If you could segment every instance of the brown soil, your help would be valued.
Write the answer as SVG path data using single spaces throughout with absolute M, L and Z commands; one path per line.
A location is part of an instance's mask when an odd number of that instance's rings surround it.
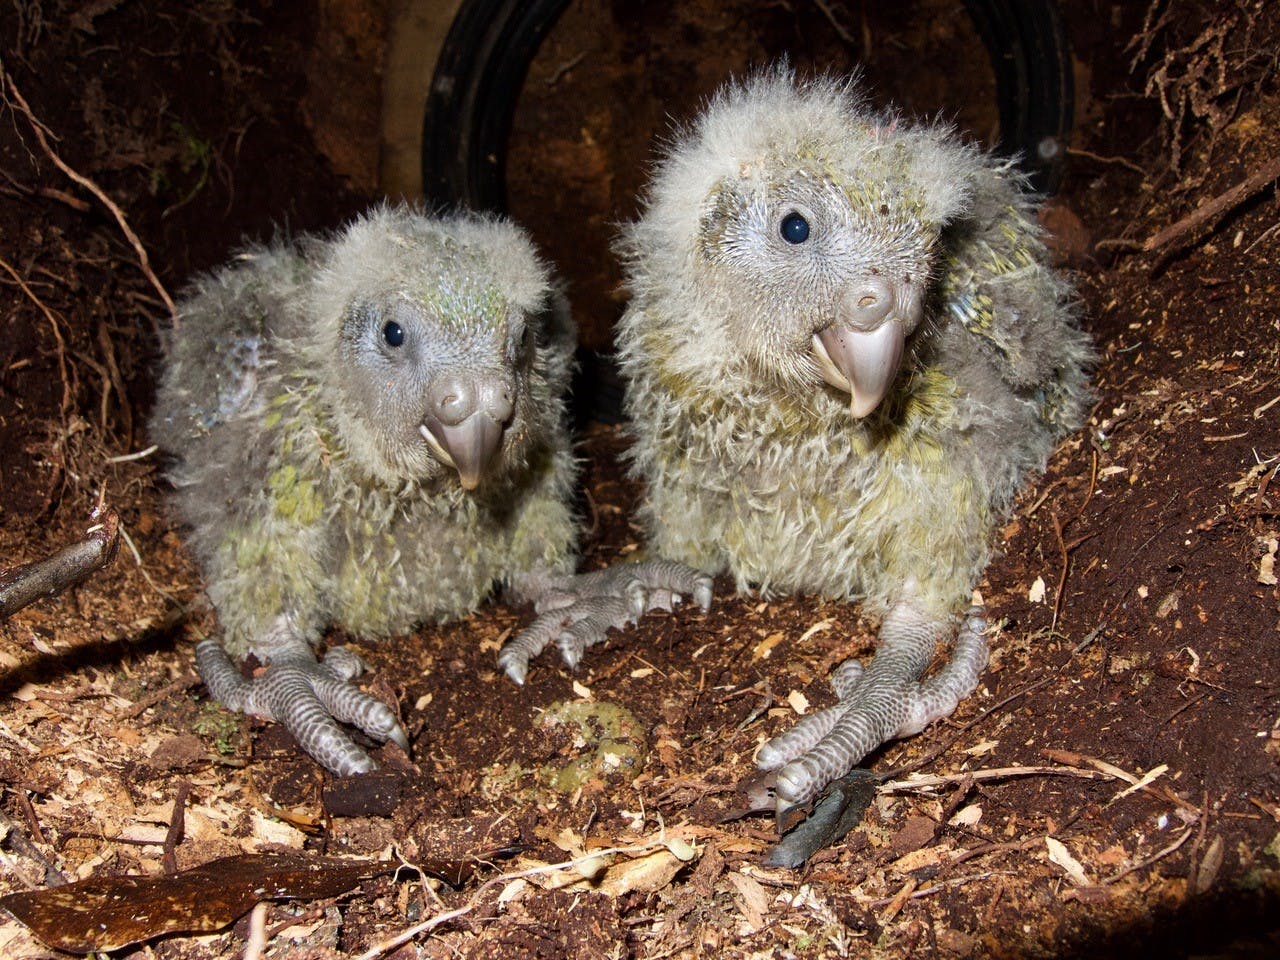
M 178 532 L 165 517 L 155 456 L 112 461 L 144 447 L 157 331 L 166 311 L 114 216 L 49 160 L 13 90 L 25 97 L 60 157 L 117 203 L 169 290 L 220 262 L 242 238 L 337 225 L 373 198 L 362 178 L 376 166 L 339 133 L 352 123 L 370 138 L 369 111 L 330 101 L 372 96 L 376 83 L 335 81 L 345 61 L 367 66 L 386 18 L 378 4 L 236 4 L 210 0 L 189 5 L 16 3 L 0 12 L 6 76 L 0 138 L 0 551 L 5 565 L 44 556 L 81 535 L 100 491 L 119 511 L 133 546 L 87 584 L 0 623 L 0 812 L 5 817 L 0 894 L 96 874 L 159 873 L 175 797 L 189 787 L 179 868 L 244 851 L 296 850 L 422 861 L 520 844 L 518 859 L 498 860 L 457 889 L 404 876 L 367 880 L 336 901 L 274 904 L 267 925 L 308 914 L 271 943 L 272 956 L 355 955 L 432 916 L 463 910 L 391 956 L 837 956 L 1280 956 L 1280 599 L 1274 579 L 1280 486 L 1280 266 L 1275 185 L 1257 184 L 1220 218 L 1145 253 L 1132 248 L 1280 157 L 1277 3 L 1176 7 L 1136 46 L 1147 4 L 1069 4 L 1081 99 L 1075 156 L 1053 219 L 1100 353 L 1095 414 L 1022 497 L 980 590 L 1002 625 L 982 687 L 950 720 L 868 759 L 878 772 L 928 758 L 920 774 L 952 776 L 942 787 L 882 791 L 859 828 L 800 872 L 760 867 L 775 830 L 765 817 L 724 821 L 757 743 L 791 723 L 800 694 L 815 706 L 830 702 L 823 678 L 842 657 L 869 652 L 874 636 L 856 608 L 803 596 L 766 601 L 721 589 L 711 614 L 658 614 L 589 654 L 577 675 L 544 658 L 518 690 L 495 673 L 495 649 L 530 613 L 495 602 L 464 622 L 421 632 L 394 645 L 357 644 L 374 667 L 373 688 L 401 705 L 413 752 L 378 751 L 399 799 L 387 815 L 334 815 L 336 786 L 273 725 L 231 716 L 210 703 L 191 671 L 193 639 L 217 630 Z M 686 118 L 724 72 L 789 51 L 798 66 L 849 59 L 822 5 L 859 39 L 877 4 L 760 4 L 748 38 L 720 49 L 719 30 L 744 18 L 748 4 L 607 4 L 583 0 L 557 29 L 534 68 L 512 151 L 515 206 L 567 273 L 586 338 L 601 346 L 619 306 L 605 251 L 608 223 L 626 215 L 667 112 Z M 946 107 L 980 138 L 989 138 L 991 93 L 983 56 L 950 5 L 923 4 L 867 29 L 880 38 L 868 69 L 881 93 L 924 112 Z M 638 547 L 616 429 L 594 426 L 584 440 L 588 568 Z M 544 888 L 545 878 L 487 880 L 601 845 L 650 848 L 660 838 L 694 844 L 688 864 L 620 857 L 602 892 Z M 245 925 L 216 935 L 171 937 L 121 955 L 205 958 L 243 955 Z M 597 752 L 590 738 L 615 725 L 614 757 L 561 793 L 545 773 Z M 47 955 L 19 922 L 0 922 L 0 956 Z M 584 699 L 600 705 L 582 730 L 553 720 Z M 1087 771 L 1095 777 L 1029 770 L 989 779 L 983 770 L 1047 767 Z

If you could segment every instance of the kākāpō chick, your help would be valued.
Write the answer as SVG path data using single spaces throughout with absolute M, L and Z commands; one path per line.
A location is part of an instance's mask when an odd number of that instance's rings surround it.
M 197 645 L 199 669 L 214 696 L 226 706 L 284 722 L 307 752 L 339 775 L 368 771 L 375 763 L 336 722 L 353 723 L 375 739 L 409 744 L 391 709 L 352 683 L 364 665 L 347 648 L 336 648 L 318 663 L 311 647 L 331 624 L 374 639 L 467 614 L 503 582 L 519 598 L 555 597 L 572 583 L 578 529 L 569 501 L 576 470 L 567 429 L 565 403 L 574 339 L 567 309 L 524 232 L 504 221 L 471 215 L 432 218 L 406 208 L 382 207 L 360 218 L 339 233 L 248 249 L 228 266 L 199 280 L 181 305 L 167 348 L 151 429 L 154 439 L 175 457 L 170 472 L 178 515 L 185 524 L 225 637 Z M 575 597 L 583 611 L 618 626 L 647 607 L 646 576 L 665 600 L 667 566 L 652 564 L 620 576 L 598 577 Z M 253 651 L 268 669 L 247 682 L 231 661 Z
M 677 134 L 654 175 L 640 219 L 626 229 L 621 245 L 631 302 L 616 334 L 633 442 L 633 472 L 646 486 L 640 514 L 653 553 L 770 593 L 800 591 L 864 602 L 881 621 L 878 651 L 864 671 L 856 661 L 840 667 L 833 679 L 838 705 L 810 715 L 759 749 L 757 763 L 776 772 L 775 801 L 779 813 L 807 801 L 887 739 L 908 735 L 947 715 L 974 690 L 988 654 L 981 611 L 965 609 L 989 556 L 995 528 L 1030 471 L 1041 470 L 1056 441 L 1081 423 L 1089 401 L 1085 369 L 1092 351 L 1077 322 L 1071 288 L 1050 270 L 1030 194 L 1013 166 L 961 141 L 943 124 L 918 124 L 868 108 L 852 80 L 798 81 L 783 68 L 723 89 L 691 127 Z M 950 661 L 922 682 L 938 642 L 954 636 Z

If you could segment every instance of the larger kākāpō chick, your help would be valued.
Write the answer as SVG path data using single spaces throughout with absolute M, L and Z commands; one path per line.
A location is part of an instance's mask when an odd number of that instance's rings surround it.
M 419 622 L 451 620 L 472 610 L 502 582 L 519 597 L 544 598 L 571 586 L 578 528 L 568 502 L 575 475 L 564 402 L 574 341 L 568 313 L 524 232 L 504 221 L 467 215 L 435 219 L 405 208 L 375 209 L 339 233 L 250 249 L 222 270 L 200 279 L 182 304 L 167 349 L 151 428 L 154 439 L 171 454 L 175 502 L 224 630 L 224 643 L 206 639 L 196 648 L 200 670 L 215 697 L 228 706 L 284 722 L 309 754 L 340 775 L 370 770 L 374 762 L 334 721 L 353 723 L 375 738 L 408 744 L 392 710 L 351 683 L 363 665 L 344 647 L 317 663 L 311 647 L 332 623 L 371 639 L 406 631 Z M 588 578 L 577 616 L 619 626 L 648 605 L 645 585 L 684 587 L 690 572 L 652 563 L 622 575 Z M 231 662 L 252 650 L 269 668 L 246 682 Z
M 778 812 L 808 800 L 880 744 L 948 715 L 975 687 L 987 656 L 981 612 L 965 608 L 989 556 L 994 529 L 1029 472 L 1042 468 L 1056 441 L 1080 424 L 1087 406 L 1088 340 L 1079 328 L 1069 286 L 1051 271 L 1025 182 L 1010 164 L 963 143 L 944 125 L 916 125 L 868 108 L 853 83 L 827 79 L 803 83 L 781 68 L 723 90 L 691 127 L 678 134 L 655 173 L 641 218 L 627 229 L 621 245 L 632 299 L 617 336 L 632 426 L 634 474 L 646 485 L 641 514 L 652 552 L 767 592 L 804 591 L 865 602 L 882 620 L 879 649 L 865 671 L 854 661 L 836 671 L 837 706 L 810 715 L 760 749 L 756 761 L 775 774 Z M 922 683 L 937 643 L 955 633 L 950 662 Z

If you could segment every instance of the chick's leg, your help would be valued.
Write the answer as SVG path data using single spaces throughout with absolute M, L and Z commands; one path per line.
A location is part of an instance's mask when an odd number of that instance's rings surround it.
M 378 741 L 392 740 L 407 751 L 409 741 L 389 706 L 355 686 L 352 681 L 363 672 L 364 665 L 358 656 L 344 646 L 329 650 L 322 662 L 317 662 L 308 639 L 295 628 L 288 616 L 279 617 L 255 645 L 255 652 L 269 664 L 262 675 L 246 681 L 219 642 L 207 638 L 196 646 L 197 669 L 213 696 L 227 708 L 283 723 L 306 753 L 340 777 L 369 772 L 378 765 L 351 739 L 338 723 L 350 723 Z
M 518 593 L 534 597 L 538 615 L 532 624 L 507 642 L 499 654 L 498 665 L 515 683 L 524 684 L 530 661 L 554 641 L 569 668 L 576 668 L 587 648 L 603 640 L 609 628 L 635 623 L 647 610 L 670 609 L 688 594 L 703 611 L 709 610 L 712 594 L 712 578 L 682 564 L 660 559 L 630 564 L 619 564 L 606 569 L 581 575 L 530 577 L 513 585 Z
M 910 602 L 901 602 L 889 610 L 881 629 L 879 649 L 864 670 L 852 660 L 838 667 L 831 680 L 840 702 L 806 717 L 759 749 L 756 762 L 763 770 L 777 770 L 775 796 L 778 814 L 809 801 L 832 781 L 846 775 L 864 756 L 888 740 L 916 733 L 932 722 L 950 715 L 958 704 L 974 690 L 987 660 L 986 624 L 978 608 L 970 608 L 955 639 L 950 661 L 923 683 L 919 679 L 932 658 L 936 642 L 944 636 L 947 627 Z

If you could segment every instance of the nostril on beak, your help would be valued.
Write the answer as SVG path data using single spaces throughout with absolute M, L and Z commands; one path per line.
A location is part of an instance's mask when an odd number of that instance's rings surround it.
M 459 398 L 456 394 L 449 394 L 439 399 L 437 406 L 437 411 L 441 419 L 456 422 L 463 418 L 459 416 L 461 410 L 461 404 Z
M 485 406 L 489 416 L 499 423 L 506 424 L 511 418 L 514 411 L 515 393 L 513 386 L 506 382 L 496 386 L 488 396 L 489 401 Z
M 876 328 L 894 312 L 895 300 L 894 290 L 888 281 L 880 277 L 868 277 L 847 292 L 844 302 L 844 321 L 854 328 L 868 331 Z
M 430 413 L 442 423 L 452 425 L 460 423 L 472 414 L 475 408 L 475 392 L 461 378 L 451 377 L 435 385 L 431 393 Z

